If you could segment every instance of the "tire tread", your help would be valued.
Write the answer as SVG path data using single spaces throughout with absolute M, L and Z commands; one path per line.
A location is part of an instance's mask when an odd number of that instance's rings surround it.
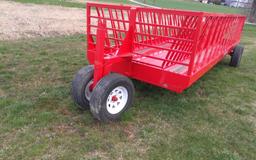
M 89 65 L 82 68 L 78 71 L 74 77 L 72 82 L 72 86 L 71 93 L 74 100 L 77 103 L 81 109 L 88 109 L 89 107 L 89 101 L 85 99 L 84 95 L 82 93 L 84 92 L 84 88 L 87 83 L 91 80 L 93 76 L 94 68 L 92 65 Z

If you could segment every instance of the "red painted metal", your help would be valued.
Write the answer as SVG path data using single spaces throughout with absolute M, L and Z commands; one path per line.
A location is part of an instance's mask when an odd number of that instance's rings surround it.
M 137 6 L 106 4 L 87 2 L 87 32 L 88 42 L 87 57 L 90 63 L 95 66 L 94 81 L 94 87 L 100 79 L 111 72 L 115 72 L 180 93 L 191 85 L 222 59 L 225 55 L 230 54 L 235 46 L 239 43 L 241 34 L 245 21 L 245 17 L 240 15 L 187 11 L 168 9 L 145 8 Z

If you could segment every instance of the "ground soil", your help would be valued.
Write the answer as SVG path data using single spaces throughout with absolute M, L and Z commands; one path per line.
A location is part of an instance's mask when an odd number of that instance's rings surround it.
M 16 39 L 36 37 L 40 37 L 62 35 L 69 35 L 77 33 L 85 33 L 86 29 L 86 17 L 85 13 L 86 13 L 85 9 L 70 8 L 66 7 L 45 5 L 25 4 L 8 1 L 0 1 L 0 40 L 11 40 Z

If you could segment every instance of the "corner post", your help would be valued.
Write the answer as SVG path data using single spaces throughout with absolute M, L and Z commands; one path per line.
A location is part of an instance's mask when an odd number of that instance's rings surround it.
M 96 52 L 94 62 L 94 72 L 93 83 L 93 87 L 95 87 L 95 86 L 100 79 L 102 78 L 104 70 L 104 46 L 106 35 L 106 21 L 103 21 L 99 19 L 97 32 L 96 43 Z
M 203 12 L 199 12 L 201 13 L 198 16 L 197 27 L 195 31 L 196 34 L 193 41 L 194 43 L 194 45 L 192 53 L 190 60 L 188 71 L 188 75 L 191 76 L 193 74 L 195 61 L 195 57 L 197 53 L 196 54 L 197 50 L 199 37 L 201 33 L 201 28 L 202 26 L 204 13 Z

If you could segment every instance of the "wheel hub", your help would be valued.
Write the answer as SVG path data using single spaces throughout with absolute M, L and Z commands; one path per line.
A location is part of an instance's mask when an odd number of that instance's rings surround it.
M 118 100 L 117 96 L 112 96 L 112 99 L 111 99 L 113 102 L 118 101 Z
M 85 97 L 89 102 L 91 95 L 92 91 L 92 87 L 93 81 L 92 79 L 91 81 L 89 81 L 85 88 Z
M 116 114 L 122 111 L 124 107 L 125 107 L 128 100 L 128 92 L 126 88 L 122 86 L 117 86 L 119 87 L 114 88 L 110 93 L 107 99 L 106 105 L 107 107 L 107 111 L 112 114 Z

